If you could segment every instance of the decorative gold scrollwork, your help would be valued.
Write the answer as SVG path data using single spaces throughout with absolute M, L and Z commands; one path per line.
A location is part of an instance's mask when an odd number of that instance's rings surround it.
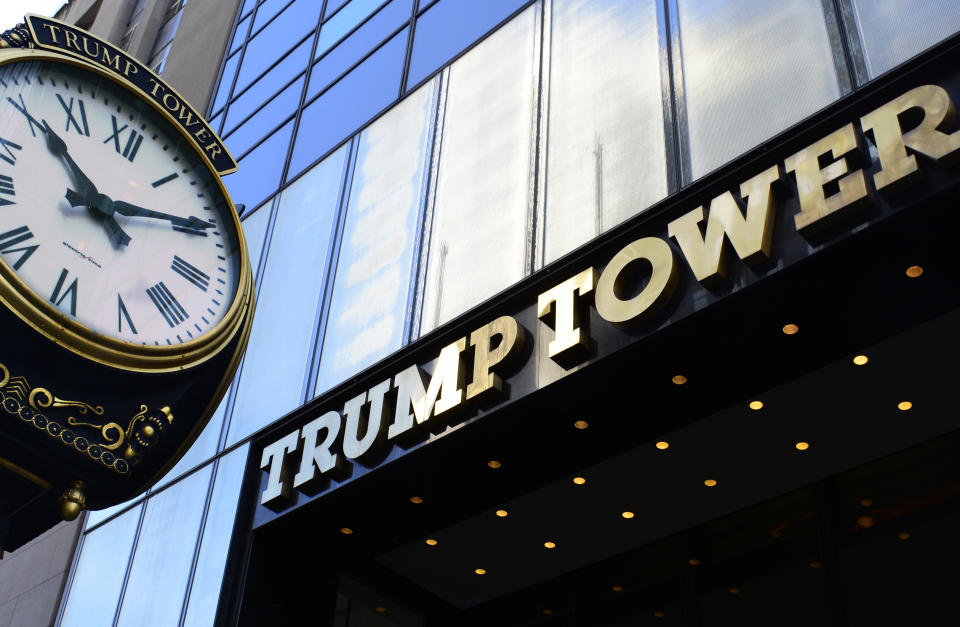
M 45 388 L 34 388 L 30 393 L 28 399 L 30 405 L 36 409 L 53 407 L 57 408 L 64 407 L 76 407 L 80 414 L 85 414 L 90 411 L 97 415 L 103 415 L 104 411 L 103 407 L 99 405 L 95 407 L 81 401 L 77 401 L 61 399 L 54 396 Z
M 115 422 L 111 422 L 104 425 L 97 425 L 80 421 L 73 416 L 67 418 L 68 425 L 77 426 L 88 427 L 100 430 L 102 436 L 107 442 L 99 445 L 108 450 L 116 450 L 124 443 L 125 435 L 123 428 Z M 109 435 L 112 433 L 116 434 L 113 436 Z
M 20 23 L 14 27 L 0 34 L 0 49 L 9 48 L 33 48 L 34 44 L 29 31 L 26 27 L 26 23 Z

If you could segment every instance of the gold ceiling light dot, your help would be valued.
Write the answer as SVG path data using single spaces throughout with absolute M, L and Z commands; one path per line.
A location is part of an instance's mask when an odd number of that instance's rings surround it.
M 816 569 L 820 568 L 822 564 L 818 561 L 813 561 L 809 562 L 809 567 L 815 569 Z
M 752 410 L 758 410 L 762 409 L 764 405 L 762 401 L 758 400 L 754 400 L 749 403 L 749 408 Z
M 548 608 L 544 608 L 541 612 L 545 615 L 552 615 L 553 612 L 552 609 Z
M 912 402 L 908 401 L 902 401 L 897 404 L 898 409 L 902 411 L 906 411 L 910 410 L 913 406 Z
M 873 503 L 872 499 L 868 498 L 862 498 L 859 502 L 861 506 L 866 507 L 871 507 Z
M 474 572 L 478 575 L 485 575 L 487 571 L 485 569 L 481 568 L 477 568 Z
M 902 540 L 906 540 L 910 539 L 911 535 L 909 532 L 902 532 L 897 535 L 898 539 Z
M 492 469 L 497 469 L 501 468 L 501 462 L 497 460 L 491 460 L 487 462 L 488 467 Z
M 856 355 L 853 359 L 853 364 L 860 366 L 867 364 L 869 360 L 867 356 L 862 354 L 860 355 Z
M 704 485 L 708 487 L 713 487 L 717 485 L 717 481 L 714 479 L 708 479 L 704 480 Z
M 579 430 L 583 430 L 587 428 L 589 426 L 586 420 L 578 420 L 574 422 L 574 427 Z
M 666 614 L 662 611 L 653 611 L 653 616 L 657 618 L 664 618 Z
M 910 278 L 916 278 L 922 275 L 924 270 L 921 266 L 916 265 L 912 265 L 906 269 L 906 276 Z
M 387 611 L 385 607 L 381 606 L 377 606 L 374 610 L 378 613 L 384 613 Z
M 340 529 L 340 532 L 345 535 L 349 535 L 353 534 L 353 530 L 348 527 L 344 527 Z
M 507 516 L 508 512 L 504 509 L 500 509 L 495 512 L 497 516 L 502 518 Z
M 804 451 L 809 449 L 810 445 L 808 442 L 802 441 L 800 441 L 795 444 L 795 448 L 800 451 Z
M 688 560 L 688 564 L 692 566 L 697 566 L 701 564 L 700 560 L 696 558 L 689 558 Z
M 584 477 L 578 476 L 573 478 L 573 483 L 577 485 L 582 485 L 586 483 L 586 479 Z
M 737 587 L 730 587 L 728 590 L 730 594 L 735 595 L 736 595 L 740 594 L 741 590 Z
M 661 450 L 665 450 L 669 448 L 669 443 L 665 441 L 658 441 L 655 445 L 657 449 Z
M 869 516 L 859 516 L 856 521 L 856 525 L 861 528 L 870 528 L 874 526 L 876 521 L 873 517 Z
M 683 385 L 687 382 L 687 378 L 681 374 L 677 374 L 672 377 L 671 381 L 676 385 Z
M 429 546 L 435 546 L 439 545 L 437 540 L 432 538 L 425 539 L 425 543 Z
M 783 326 L 782 328 L 782 332 L 787 335 L 793 335 L 799 332 L 799 327 L 795 324 L 791 323 Z
M 621 514 L 622 518 L 627 519 L 631 519 L 635 516 L 634 512 L 630 511 L 623 511 Z
M 552 549 L 556 548 L 556 543 L 552 541 L 548 541 L 544 542 L 544 547 L 548 549 Z
M 411 496 L 409 499 L 411 503 L 416 504 L 421 504 L 423 501 L 422 497 L 418 496 Z
M 617 592 L 622 592 L 624 588 L 620 585 L 612 585 L 611 587 L 612 591 Z

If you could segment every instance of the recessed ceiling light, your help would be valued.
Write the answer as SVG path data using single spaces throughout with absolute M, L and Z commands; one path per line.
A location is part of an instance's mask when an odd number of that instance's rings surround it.
M 422 503 L 423 501 L 422 497 L 418 496 L 411 496 L 409 500 L 410 500 L 411 503 L 418 504 Z
M 665 441 L 658 441 L 655 445 L 657 449 L 661 450 L 665 450 L 669 448 L 669 443 Z
M 689 558 L 688 560 L 688 564 L 692 566 L 697 566 L 701 563 L 699 559 L 695 558 Z
M 349 535 L 353 534 L 353 530 L 348 527 L 344 527 L 340 529 L 340 532 L 345 535 Z
M 897 404 L 898 409 L 902 411 L 906 411 L 910 410 L 913 406 L 912 402 L 908 401 L 902 401 Z
M 910 278 L 916 278 L 922 275 L 924 270 L 921 266 L 916 265 L 912 265 L 906 269 L 906 275 Z
M 486 574 L 487 571 L 485 569 L 481 568 L 477 568 L 474 572 L 478 575 L 482 575 Z
M 730 587 L 728 590 L 730 594 L 735 595 L 736 595 L 740 594 L 741 590 L 737 587 Z
M 821 563 L 818 561 L 813 561 L 809 562 L 809 567 L 815 569 L 817 569 L 821 567 Z
M 864 507 L 869 507 L 873 505 L 872 499 L 868 498 L 862 498 L 860 501 L 860 505 Z
M 544 543 L 544 547 L 548 549 L 552 549 L 556 548 L 556 543 L 552 541 L 548 541 Z
M 787 335 L 794 335 L 799 331 L 799 327 L 795 324 L 790 323 L 783 326 L 782 328 L 782 332 Z
M 385 607 L 381 606 L 377 606 L 375 609 L 376 612 L 380 613 L 384 613 L 387 611 Z
M 552 615 L 553 611 L 551 610 L 553 609 L 545 608 L 541 612 L 545 615 Z
M 653 612 L 653 616 L 657 618 L 661 618 L 665 617 L 665 612 L 661 611 L 658 610 Z
M 616 592 L 620 592 L 624 590 L 623 586 L 619 585 L 615 585 L 611 586 L 612 591 Z
M 795 448 L 800 451 L 804 451 L 808 449 L 810 446 L 808 442 L 802 441 L 800 441 L 795 444 Z
M 713 487 L 717 485 L 717 481 L 714 479 L 707 479 L 704 481 L 704 485 L 708 487 Z
M 874 526 L 876 521 L 873 517 L 869 516 L 861 516 L 857 518 L 856 523 L 857 526 L 863 528 L 870 528 Z
M 583 420 L 578 420 L 574 422 L 574 427 L 579 430 L 587 429 L 588 425 L 587 421 Z
M 438 545 L 438 541 L 437 540 L 432 538 L 425 539 L 425 543 L 429 546 L 434 546 Z
M 492 469 L 498 469 L 501 467 L 501 463 L 497 460 L 491 460 L 487 462 L 488 467 Z
M 902 533 L 898 533 L 897 537 L 901 540 L 906 540 L 910 539 L 911 535 L 909 532 L 900 532 Z
M 586 483 L 586 479 L 584 477 L 578 476 L 573 478 L 573 482 L 577 485 L 582 485 Z
M 865 365 L 869 360 L 867 356 L 862 354 L 854 357 L 853 359 L 853 363 L 858 366 Z
M 763 408 L 763 402 L 759 400 L 754 400 L 749 403 L 749 408 L 753 410 L 759 410 Z
M 625 519 L 631 519 L 636 515 L 631 511 L 622 511 L 621 516 Z
M 681 374 L 677 374 L 672 377 L 671 381 L 676 385 L 682 385 L 687 382 L 687 378 Z
M 509 514 L 508 513 L 505 509 L 500 509 L 496 511 L 496 515 L 499 517 L 505 517 Z

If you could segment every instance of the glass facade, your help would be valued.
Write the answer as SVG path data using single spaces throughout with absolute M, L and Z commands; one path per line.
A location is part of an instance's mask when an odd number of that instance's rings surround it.
M 216 610 L 250 436 L 296 408 L 529 275 L 827 105 L 859 85 L 846 76 L 877 76 L 960 29 L 960 11 L 955 2 L 839 0 L 847 12 L 825 11 L 821 0 L 666 0 L 646 3 L 629 0 L 386 0 L 244 0 L 238 13 L 209 115 L 241 167 L 224 180 L 235 203 L 246 205 L 242 217 L 257 281 L 258 307 L 250 344 L 235 381 L 194 446 L 152 491 L 120 506 L 89 514 L 58 625 L 210 625 Z M 709 614 L 723 625 L 725 596 L 719 593 Z M 148 590 L 163 579 L 162 603 Z M 784 582 L 798 578 L 787 568 Z

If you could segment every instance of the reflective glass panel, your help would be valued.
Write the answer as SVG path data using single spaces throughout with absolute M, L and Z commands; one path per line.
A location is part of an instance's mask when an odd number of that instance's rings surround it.
M 254 8 L 258 0 L 245 0 L 240 14 L 245 15 Z
M 429 331 L 519 280 L 525 273 L 532 130 L 535 122 L 534 98 L 536 75 L 536 58 L 534 42 L 535 7 L 529 8 L 451 66 L 427 273 L 424 289 L 422 332 Z
M 226 103 L 240 56 L 239 54 L 235 54 L 225 61 L 222 77 L 215 96 L 213 104 L 211 108 L 212 111 L 217 111 Z
M 255 207 L 278 188 L 292 132 L 293 123 L 291 122 L 267 139 L 239 161 L 239 172 L 225 177 L 224 181 L 234 203 L 242 203 L 249 207 Z M 227 146 L 236 157 L 230 141 L 226 141 Z
M 223 119 L 223 111 L 208 121 L 210 126 L 213 131 L 219 134 L 220 130 L 220 126 Z
M 254 83 L 231 103 L 225 129 L 229 130 L 284 87 L 293 77 L 304 70 L 307 62 L 312 41 L 308 38 Z
M 693 178 L 711 171 L 836 99 L 840 94 L 820 0 L 783 0 L 774 3 L 763 0 L 731 0 L 723 3 L 710 0 L 678 0 L 684 82 Z
M 188 450 L 168 473 L 156 484 L 155 489 L 159 489 L 214 455 L 217 449 L 226 411 L 227 396 L 226 394 L 219 404 L 217 408 L 200 434 Z
M 300 103 L 304 81 L 302 77 L 281 92 L 226 137 L 225 141 L 232 153 L 243 154 L 253 145 L 291 115 Z M 229 114 L 233 114 L 234 108 L 230 107 Z
M 264 246 L 265 235 L 269 220 L 269 216 L 270 212 L 268 207 L 264 207 L 245 217 L 241 223 L 249 254 L 252 269 L 256 277 L 257 271 Z
M 303 111 L 290 169 L 291 175 L 301 170 L 355 131 L 359 127 L 394 101 L 398 96 L 408 29 L 404 29 L 308 106 Z
M 314 64 L 311 74 L 308 98 L 313 96 L 338 77 L 354 63 L 370 51 L 410 17 L 413 0 L 395 0 L 378 12 L 345 40 L 331 50 L 320 60 Z
M 69 591 L 60 625 L 64 627 L 87 627 L 95 625 L 112 625 L 142 505 L 138 506 L 101 527 L 84 536 L 80 555 Z
M 250 18 L 249 16 L 243 20 L 238 26 L 231 41 L 229 48 L 230 53 L 234 52 L 245 40 L 248 34 L 250 23 Z
M 486 0 L 482 2 L 465 2 L 461 0 L 441 0 L 418 18 L 407 84 L 411 88 L 516 11 L 529 0 Z
M 552 261 L 667 195 L 663 114 L 656 9 L 653 4 L 621 0 L 554 0 L 553 6 L 545 217 L 545 262 Z
M 248 447 L 244 445 L 221 458 L 218 466 L 211 500 L 204 528 L 196 569 L 190 594 L 184 627 L 206 627 L 214 623 L 229 546 L 232 534 Z
M 321 356 L 316 393 L 320 393 L 402 346 L 406 307 L 421 197 L 423 193 L 425 162 L 427 158 L 432 88 L 427 84 L 373 124 L 361 134 L 332 298 Z
M 196 546 L 211 475 L 211 466 L 207 466 L 151 497 L 146 504 L 146 509 L 119 615 L 118 626 L 145 627 L 149 626 L 164 627 L 178 624 L 190 569 Z M 162 583 L 163 594 L 157 594 L 157 586 Z
M 253 28 L 254 34 L 260 29 L 272 18 L 286 6 L 292 0 L 266 0 L 259 5 L 257 12 Z M 306 0 L 301 0 L 302 3 Z
M 311 355 L 315 318 L 325 279 L 329 245 L 340 190 L 346 152 L 345 147 L 324 160 L 283 192 L 280 199 L 258 299 L 258 305 L 238 387 L 228 441 L 228 446 L 300 405 L 304 378 Z
M 238 75 L 236 91 L 239 92 L 261 74 L 306 34 L 316 26 L 322 3 L 314 0 L 308 1 L 300 0 L 292 5 L 252 39 L 247 45 Z
M 852 0 L 865 53 L 869 75 L 873 77 L 879 75 L 960 30 L 960 4 L 954 0 Z
M 90 529 L 115 514 L 128 507 L 137 500 L 143 497 L 145 493 L 141 493 L 133 498 L 122 503 L 99 510 L 88 510 L 85 525 L 85 529 Z
M 316 56 L 320 56 L 355 27 L 375 9 L 383 4 L 384 0 L 352 0 L 331 18 L 322 25 L 317 43 Z
M 324 14 L 324 19 L 328 19 L 330 17 L 341 7 L 348 1 L 346 0 L 327 0 L 327 5 L 326 10 Z

